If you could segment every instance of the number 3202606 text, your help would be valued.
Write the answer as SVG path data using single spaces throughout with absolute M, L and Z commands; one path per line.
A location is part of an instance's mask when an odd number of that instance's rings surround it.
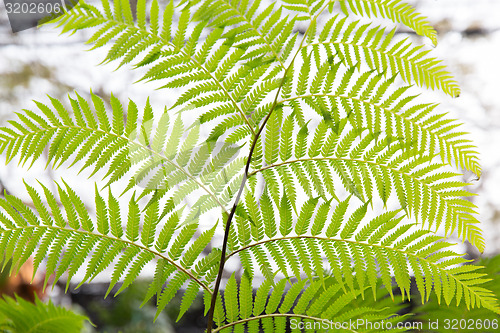
M 498 319 L 491 319 L 493 320 L 487 319 L 443 319 L 444 329 L 457 330 L 497 330 L 499 327 Z
M 30 2 L 16 3 L 9 3 L 5 3 L 6 10 L 8 14 L 14 13 L 15 14 L 47 14 L 54 13 L 59 14 L 62 10 L 62 6 L 60 2 L 53 3 L 47 2 L 49 3 Z

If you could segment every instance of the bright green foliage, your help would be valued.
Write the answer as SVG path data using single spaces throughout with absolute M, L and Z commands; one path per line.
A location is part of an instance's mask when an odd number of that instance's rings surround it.
M 81 332 L 84 323 L 88 318 L 56 305 L 51 302 L 42 303 L 37 297 L 34 304 L 17 297 L 15 299 L 8 297 L 0 299 L 0 328 L 2 332 L 23 333 L 61 332 L 76 333 Z
M 35 208 L 10 195 L 0 202 L 0 251 L 18 267 L 32 254 L 36 265 L 69 281 L 80 269 L 85 271 L 84 284 L 111 266 L 113 270 L 109 291 L 122 279 L 120 292 L 137 278 L 147 263 L 155 262 L 154 277 L 144 300 L 157 296 L 157 316 L 181 289 L 180 319 L 201 291 L 205 294 L 206 313 L 213 313 L 218 330 L 242 332 L 245 325 L 249 331 L 283 331 L 293 316 L 309 323 L 323 319 L 358 318 L 387 319 L 396 312 L 392 284 L 396 284 L 405 300 L 410 297 L 410 275 L 414 275 L 422 301 L 434 297 L 473 308 L 479 307 L 498 312 L 495 295 L 481 284 L 489 280 L 478 266 L 471 266 L 436 231 L 455 234 L 483 251 L 485 246 L 478 224 L 476 206 L 466 198 L 471 196 L 456 169 L 481 173 L 476 149 L 457 121 L 409 92 L 410 87 L 396 84 L 400 78 L 407 84 L 439 90 L 455 98 L 460 93 L 456 83 L 428 47 L 400 37 L 385 27 L 362 24 L 352 16 L 379 17 L 407 27 L 436 44 L 436 33 L 424 17 L 400 0 L 354 0 L 332 1 L 286 0 L 265 5 L 259 1 L 200 0 L 168 2 L 138 0 L 133 10 L 128 0 L 102 0 L 99 8 L 82 2 L 57 20 L 60 28 L 69 33 L 90 28 L 94 31 L 87 43 L 109 49 L 104 62 L 118 62 L 118 67 L 132 63 L 146 81 L 158 81 L 160 89 L 181 89 L 172 105 L 155 111 L 148 101 L 143 108 L 130 101 L 125 105 L 112 95 L 109 103 L 91 92 L 89 99 L 76 94 L 65 102 L 51 98 L 47 105 L 37 102 L 37 111 L 25 110 L 0 131 L 0 149 L 10 161 L 33 165 L 48 148 L 48 167 L 78 168 L 105 182 L 105 187 L 95 189 L 95 215 L 90 213 L 76 191 L 66 184 L 56 184 L 57 195 L 45 187 L 26 186 Z M 220 266 L 233 257 L 243 265 L 244 275 L 233 274 L 211 307 Z M 221 218 L 206 231 L 199 222 L 216 213 Z M 212 238 L 227 230 L 227 250 Z M 124 184 L 118 197 L 113 187 Z M 376 212 L 372 206 L 384 206 L 384 212 Z M 264 276 L 261 286 L 252 285 Z M 254 298 L 252 288 L 259 287 Z
M 358 21 L 349 23 L 347 16 L 341 18 L 337 15 L 327 22 L 321 32 L 319 37 L 303 45 L 303 48 L 312 49 L 315 55 L 319 54 L 318 49 L 324 48 L 329 57 L 336 53 L 341 60 L 349 66 L 360 65 L 363 59 L 369 67 L 379 72 L 390 72 L 394 74 L 399 73 L 406 82 L 434 89 L 438 88 L 452 96 L 459 96 L 459 87 L 453 80 L 450 74 L 444 70 L 440 61 L 434 58 L 425 57 L 429 52 L 420 46 L 413 46 L 409 41 L 403 40 L 391 45 L 395 30 L 387 34 L 383 28 L 377 27 L 372 27 L 368 24 L 361 25 Z M 344 29 L 352 33 L 352 38 L 338 33 Z
M 194 295 L 201 289 L 210 291 L 209 285 L 214 279 L 214 266 L 216 262 L 206 257 L 194 267 L 192 266 L 212 238 L 215 228 L 211 228 L 203 233 L 192 244 L 187 245 L 197 228 L 197 223 L 179 224 L 179 211 L 172 212 L 163 226 L 159 228 L 158 206 L 157 202 L 147 207 L 142 219 L 138 203 L 134 197 L 129 201 L 128 213 L 124 207 L 119 208 L 127 220 L 122 223 L 115 196 L 109 191 L 107 200 L 103 199 L 96 187 L 95 222 L 90 219 L 82 201 L 66 183 L 64 187 L 57 185 L 59 195 L 65 214 L 55 203 L 55 196 L 43 185 L 43 197 L 32 187 L 25 185 L 35 205 L 35 210 L 26 206 L 17 198 L 7 195 L 0 202 L 0 206 L 6 210 L 7 215 L 1 215 L 3 227 L 0 248 L 7 258 L 12 258 L 13 264 L 11 269 L 21 266 L 30 256 L 34 254 L 34 269 L 38 269 L 43 260 L 46 259 L 46 281 L 54 272 L 56 281 L 67 272 L 67 288 L 73 275 L 87 262 L 86 273 L 80 284 L 91 281 L 116 260 L 107 294 L 121 278 L 124 282 L 116 293 L 117 295 L 136 279 L 146 264 L 156 258 L 155 277 L 146 296 L 145 302 L 155 294 L 159 295 L 159 312 L 174 295 L 171 288 L 162 288 L 163 282 L 170 276 L 179 284 L 178 289 L 186 281 L 190 280 L 195 287 Z M 186 302 L 192 302 L 193 290 L 188 288 L 186 292 Z M 42 203 L 48 202 L 50 210 Z
M 217 147 L 201 140 L 199 133 L 199 124 L 185 131 L 180 117 L 171 120 L 167 112 L 163 113 L 157 124 L 153 120 L 153 112 L 148 102 L 143 112 L 139 112 L 136 104 L 130 100 L 126 110 L 116 99 L 112 99 L 111 120 L 101 98 L 91 93 L 92 104 L 79 95 L 75 98 L 68 97 L 71 107 L 68 111 L 58 100 L 51 99 L 52 108 L 38 102 L 39 113 L 29 111 L 20 118 L 24 127 L 4 130 L 1 150 L 6 152 L 8 161 L 19 155 L 21 165 L 31 160 L 31 165 L 41 156 L 45 148 L 49 148 L 47 166 L 51 161 L 56 167 L 71 161 L 70 166 L 81 163 L 80 172 L 90 168 L 92 176 L 103 168 L 109 168 L 104 178 L 109 185 L 123 178 L 128 182 L 125 192 L 137 185 L 144 187 L 140 198 L 155 191 L 155 198 L 160 198 L 176 186 L 181 185 L 174 194 L 169 197 L 169 203 L 163 207 L 163 215 L 169 212 L 192 192 L 197 189 L 202 189 L 204 195 L 199 198 L 195 208 L 200 207 L 201 213 L 216 207 L 224 208 L 231 197 L 234 187 L 238 186 L 244 161 L 241 157 L 233 161 L 224 169 L 220 168 L 228 163 L 237 152 L 237 148 L 229 144 Z M 179 146 L 180 138 L 184 131 L 188 136 Z M 123 122 L 123 112 L 127 114 L 127 122 Z
M 345 294 L 342 289 L 332 277 L 322 281 L 315 279 L 306 279 L 293 282 L 287 279 L 278 280 L 273 286 L 269 279 L 262 284 L 254 296 L 251 288 L 252 280 L 248 274 L 244 273 L 238 286 L 233 275 L 229 280 L 224 292 L 225 306 L 221 311 L 220 317 L 227 316 L 229 324 L 217 328 L 214 332 L 276 332 L 285 332 L 288 326 L 292 332 L 308 332 L 327 331 L 329 323 L 324 322 L 324 318 L 330 318 L 333 327 L 334 323 L 343 323 L 351 321 L 364 320 L 374 322 L 385 320 L 393 324 L 395 329 L 390 332 L 404 332 L 404 329 L 397 329 L 396 324 L 404 320 L 406 316 L 394 316 L 401 306 L 390 300 L 382 289 L 378 288 L 376 292 L 379 298 L 379 304 L 375 304 L 373 298 L 360 301 L 368 293 L 357 290 Z M 355 332 L 381 332 L 381 330 L 366 328 L 361 323 Z M 339 329 L 335 331 L 352 331 Z
M 427 37 L 436 45 L 437 43 L 437 35 L 435 30 L 429 23 L 425 17 L 416 12 L 414 8 L 400 0 L 360 0 L 356 1 L 350 0 L 339 1 L 342 9 L 347 16 L 350 9 L 353 13 L 360 15 L 373 16 L 377 17 L 388 18 L 394 22 L 402 23 L 413 30 L 419 35 Z
M 500 327 L 500 316 L 484 308 L 468 309 L 463 303 L 458 305 L 453 303 L 448 306 L 443 306 L 440 299 L 433 295 L 428 302 L 423 304 L 415 309 L 417 315 L 416 319 L 420 320 L 425 323 L 430 321 L 435 322 L 437 319 L 441 324 L 432 332 L 455 332 L 460 329 L 464 330 L 468 329 L 477 332 L 496 332 Z M 500 297 L 500 254 L 492 258 L 487 258 L 479 260 L 475 265 L 482 265 L 485 267 L 484 271 L 491 280 L 487 282 L 483 285 L 484 288 L 493 291 L 497 298 Z
M 323 120 L 309 136 L 310 141 L 298 135 L 296 140 L 291 138 L 281 141 L 280 150 L 290 150 L 285 159 L 268 161 L 252 174 L 261 172 L 266 180 L 272 196 L 276 195 L 281 184 L 286 190 L 291 178 L 295 177 L 303 190 L 311 196 L 320 196 L 327 200 L 329 196 L 335 196 L 336 190 L 332 185 L 334 179 L 339 178 L 345 189 L 355 195 L 364 202 L 379 196 L 385 204 L 392 192 L 396 194 L 402 208 L 431 229 L 444 225 L 446 232 L 450 233 L 457 229 L 459 236 L 465 238 L 483 250 L 484 242 L 477 225 L 479 221 L 474 217 L 476 206 L 462 197 L 472 195 L 463 189 L 465 184 L 457 179 L 458 174 L 444 169 L 445 164 L 433 162 L 432 157 L 427 151 L 418 151 L 418 146 L 411 142 L 404 142 L 402 137 L 397 139 L 389 136 L 384 138 L 355 128 L 348 131 L 345 126 L 348 120 L 344 118 L 338 122 L 338 127 L 332 128 Z M 422 168 L 422 162 L 427 165 Z
M 275 200 L 276 206 L 269 200 L 261 200 L 260 211 L 250 213 L 252 207 L 245 207 L 249 215 L 258 217 L 253 224 L 240 217 L 236 218 L 236 227 L 240 238 L 233 241 L 228 258 L 238 254 L 247 258 L 241 263 L 251 276 L 255 272 L 255 261 L 265 277 L 270 264 L 277 267 L 284 276 L 300 276 L 305 273 L 310 280 L 317 275 L 320 280 L 324 279 L 323 257 L 328 263 L 330 274 L 344 291 L 364 290 L 367 286 L 371 288 L 375 297 L 377 285 L 377 276 L 381 276 L 389 294 L 393 297 L 390 275 L 394 276 L 403 298 L 410 297 L 410 270 L 415 277 L 422 300 L 428 299 L 433 289 L 439 300 L 442 295 L 448 305 L 455 296 L 459 304 L 462 298 L 471 307 L 480 306 L 495 311 L 495 296 L 483 294 L 484 288 L 478 286 L 485 274 L 477 272 L 479 266 L 469 265 L 454 266 L 468 262 L 449 249 L 452 244 L 426 230 L 410 233 L 413 224 L 403 222 L 397 211 L 391 211 L 378 216 L 367 223 L 361 223 L 367 212 L 367 204 L 361 205 L 350 214 L 346 213 L 346 209 L 354 199 L 348 199 L 336 205 L 314 198 L 303 204 L 299 211 L 293 231 L 283 226 L 283 218 L 279 227 L 271 225 L 280 218 L 273 212 L 289 211 L 286 215 L 295 220 L 291 207 L 286 205 L 282 199 Z M 250 234 L 245 237 L 241 231 L 250 228 Z M 270 254 L 265 261 L 261 258 L 266 257 L 264 249 Z M 255 198 L 249 198 L 247 202 L 253 202 Z
M 307 106 L 311 108 L 328 123 L 333 120 L 336 124 L 345 116 L 354 128 L 367 129 L 377 137 L 382 130 L 388 137 L 392 137 L 407 141 L 413 139 L 407 144 L 421 154 L 439 155 L 443 163 L 452 163 L 463 169 L 470 170 L 479 176 L 481 171 L 478 162 L 477 153 L 471 150 L 471 141 L 464 138 L 463 132 L 455 131 L 460 128 L 460 123 L 447 117 L 445 113 L 436 113 L 437 104 L 414 104 L 416 96 L 406 93 L 410 86 L 399 87 L 395 92 L 388 92 L 386 88 L 393 84 L 395 77 L 388 79 L 385 76 L 372 71 L 357 74 L 354 67 L 344 69 L 341 62 L 324 61 L 319 67 L 315 75 L 310 74 L 305 61 L 301 68 L 306 74 L 303 80 L 304 88 L 300 89 L 299 83 L 295 90 L 295 96 L 291 91 L 278 103 L 294 108 L 298 114 L 300 124 L 303 125 L 303 107 Z M 349 87 L 349 82 L 355 83 Z

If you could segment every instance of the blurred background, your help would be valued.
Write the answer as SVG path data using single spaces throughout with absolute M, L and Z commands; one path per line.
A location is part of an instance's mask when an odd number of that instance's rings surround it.
M 463 121 L 479 149 L 483 173 L 480 180 L 466 174 L 465 179 L 473 183 L 471 190 L 479 195 L 473 199 L 479 209 L 486 242 L 485 257 L 500 253 L 500 18 L 500 0 L 414 0 L 409 2 L 430 19 L 431 23 L 438 31 L 439 43 L 433 55 L 443 59 L 463 90 L 459 98 L 453 99 L 441 93 L 422 91 L 423 98 L 430 102 L 441 102 L 440 109 Z M 93 92 L 107 99 L 112 93 L 124 102 L 130 98 L 143 106 L 149 95 L 154 106 L 172 105 L 173 100 L 166 91 L 154 90 L 157 86 L 150 84 L 132 84 L 141 74 L 124 68 L 116 70 L 115 64 L 97 66 L 104 57 L 105 50 L 87 52 L 88 46 L 83 45 L 87 36 L 83 33 L 60 36 L 58 31 L 51 28 L 32 29 L 12 34 L 3 2 L 0 0 L 0 126 L 4 125 L 17 111 L 34 108 L 32 100 L 47 101 L 47 94 L 60 99 L 76 90 L 86 98 L 92 87 Z M 166 332 L 171 326 L 172 319 L 176 317 L 175 302 L 153 325 L 154 305 L 147 305 L 138 310 L 146 284 L 135 284 L 114 301 L 111 296 L 104 300 L 108 276 L 102 274 L 92 283 L 64 295 L 64 288 L 58 286 L 43 293 L 37 281 L 43 280 L 43 275 L 30 286 L 31 272 L 28 264 L 15 279 L 4 276 L 0 279 L 0 292 L 31 294 L 34 290 L 42 297 L 48 293 L 58 303 L 71 304 L 89 314 L 99 331 L 148 332 Z M 0 191 L 28 199 L 22 185 L 23 178 L 29 183 L 38 178 L 47 184 L 62 177 L 71 185 L 78 185 L 80 195 L 92 202 L 94 179 L 85 182 L 72 171 L 44 169 L 44 163 L 27 170 L 11 164 L 5 166 L 4 157 L 0 155 Z M 182 332 L 197 331 L 198 322 L 202 316 L 202 303 L 178 324 L 183 325 Z M 420 39 L 401 27 L 398 32 L 404 37 Z M 430 42 L 423 39 L 419 41 L 430 46 Z M 144 278 L 148 277 L 147 269 Z

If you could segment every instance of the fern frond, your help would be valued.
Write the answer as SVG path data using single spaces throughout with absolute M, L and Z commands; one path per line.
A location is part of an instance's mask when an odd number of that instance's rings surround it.
M 330 57 L 336 54 L 347 67 L 357 66 L 361 63 L 365 63 L 372 69 L 382 73 L 389 73 L 399 76 L 408 83 L 414 83 L 421 87 L 426 87 L 430 89 L 439 89 L 453 97 L 460 96 L 460 90 L 457 83 L 453 79 L 451 74 L 447 72 L 441 62 L 435 58 L 428 57 L 429 51 L 420 46 L 414 46 L 406 40 L 393 42 L 394 30 L 387 34 L 383 28 L 377 27 L 372 28 L 368 25 L 363 25 L 358 22 L 348 22 L 346 17 L 342 18 L 335 16 L 322 32 L 320 38 L 302 47 L 314 49 L 318 47 L 325 50 Z
M 245 55 L 244 59 L 251 59 L 255 57 L 261 57 L 260 61 L 265 62 L 271 60 L 276 61 L 281 68 L 285 70 L 285 64 L 289 55 L 283 51 L 283 44 L 290 42 L 294 42 L 296 37 L 293 31 L 295 24 L 295 18 L 290 19 L 282 14 L 281 8 L 275 9 L 275 4 L 272 4 L 265 8 L 261 9 L 261 1 L 245 1 L 237 4 L 226 0 L 204 1 L 194 16 L 199 20 L 210 20 L 210 25 L 216 27 L 226 27 L 225 37 L 234 41 L 234 47 L 247 48 L 251 46 L 252 50 Z M 260 8 L 262 13 L 256 15 Z
M 56 281 L 67 275 L 67 287 L 78 272 L 83 271 L 82 285 L 112 267 L 108 295 L 120 280 L 119 294 L 138 278 L 147 264 L 155 261 L 154 275 L 143 304 L 155 296 L 158 316 L 182 289 L 177 321 L 184 316 L 202 290 L 208 322 L 206 331 L 233 331 L 264 332 L 302 331 L 289 325 L 295 319 L 307 331 L 317 331 L 317 324 L 358 319 L 400 321 L 405 317 L 393 316 L 400 307 L 394 300 L 393 283 L 400 289 L 402 300 L 409 299 L 412 273 L 423 302 L 432 297 L 469 308 L 482 307 L 500 314 L 495 294 L 483 287 L 488 280 L 481 269 L 450 249 L 452 245 L 430 231 L 443 229 L 446 236 L 454 232 L 483 251 L 484 246 L 475 205 L 466 198 L 471 195 L 452 167 L 462 168 L 481 175 L 476 149 L 461 131 L 459 123 L 406 93 L 409 87 L 392 88 L 398 75 L 409 84 L 440 90 L 456 98 L 461 90 L 442 64 L 423 46 L 394 38 L 395 30 L 387 33 L 384 28 L 350 20 L 351 14 L 385 18 L 406 26 L 436 43 L 436 32 L 415 9 L 399 0 L 339 0 L 342 12 L 323 24 L 318 19 L 327 8 L 332 13 L 335 0 L 288 0 L 264 5 L 261 1 L 233 0 L 175 1 L 137 0 L 133 9 L 129 0 L 102 0 L 98 7 L 81 2 L 56 19 L 63 33 L 92 28 L 91 48 L 108 47 L 104 62 L 118 62 L 118 68 L 129 63 L 143 72 L 141 80 L 160 81 L 161 88 L 182 90 L 171 108 L 155 114 L 149 102 L 142 112 L 132 100 L 125 108 L 113 94 L 108 103 L 91 92 L 89 101 L 78 95 L 69 98 L 70 107 L 49 96 L 51 106 L 36 102 L 37 112 L 25 110 L 0 131 L 0 150 L 10 162 L 17 157 L 21 165 L 32 164 L 47 153 L 47 166 L 78 165 L 92 176 L 102 174 L 107 186 L 124 179 L 128 181 L 121 195 L 130 193 L 127 210 L 109 188 L 106 195 L 95 186 L 95 217 L 73 189 L 63 181 L 56 184 L 57 195 L 41 184 L 43 192 L 25 184 L 33 206 L 7 193 L 0 201 L 0 252 L 15 272 L 32 254 L 35 272 L 44 264 L 47 278 L 54 275 Z M 217 209 L 226 223 L 222 248 L 207 249 L 219 225 L 198 231 L 198 221 Z M 232 274 L 218 298 L 226 262 L 234 256 L 239 258 L 244 274 Z M 380 198 L 386 212 L 369 219 L 371 206 Z M 386 211 L 391 199 L 399 201 L 400 211 Z M 253 283 L 257 274 L 264 278 L 254 296 Z M 185 111 L 195 115 L 193 124 L 186 124 Z M 238 156 L 246 144 L 249 156 Z
M 119 280 L 123 278 L 123 283 L 117 293 L 122 291 L 135 281 L 146 264 L 157 258 L 156 273 L 146 298 L 159 294 L 158 312 L 161 312 L 169 295 L 176 292 L 185 281 L 191 281 L 185 296 L 184 310 L 190 306 L 193 296 L 201 289 L 211 293 L 210 285 L 213 281 L 213 275 L 207 274 L 216 263 L 212 258 L 208 261 L 204 258 L 203 251 L 214 234 L 215 226 L 205 232 L 193 242 L 192 238 L 197 227 L 195 223 L 184 225 L 179 222 L 179 212 L 172 212 L 162 228 L 157 204 L 151 204 L 145 210 L 145 217 L 141 218 L 140 210 L 135 198 L 130 199 L 125 237 L 119 237 L 115 230 L 123 228 L 115 210 L 116 200 L 110 191 L 107 201 L 101 197 L 96 187 L 96 218 L 92 222 L 86 212 L 79 209 L 81 200 L 67 184 L 63 187 L 58 185 L 62 206 L 68 218 L 63 220 L 59 207 L 50 204 L 53 200 L 53 194 L 42 185 L 45 195 L 41 196 L 34 188 L 25 185 L 35 205 L 35 210 L 28 207 L 15 197 L 8 196 L 0 201 L 0 205 L 7 215 L 2 214 L 0 236 L 0 248 L 5 249 L 3 257 L 13 259 L 13 267 L 19 267 L 27 260 L 29 256 L 16 256 L 11 254 L 28 248 L 34 256 L 34 267 L 37 271 L 45 258 L 46 283 L 49 276 L 55 273 L 56 280 L 67 274 L 67 288 L 71 280 L 86 262 L 85 275 L 79 285 L 91 281 L 107 268 L 113 266 L 113 271 L 107 295 Z M 174 273 L 173 281 L 163 289 L 163 284 Z M 51 206 L 49 211 L 43 202 L 45 200 Z M 52 219 L 51 215 L 55 217 L 57 223 Z
M 319 10 L 324 7 L 324 1 L 317 1 L 295 0 L 282 0 L 284 8 L 291 11 L 298 13 L 298 15 L 296 15 L 297 19 L 302 21 L 306 20 L 311 19 L 318 14 Z M 333 5 L 333 1 L 330 3 Z
M 348 67 L 358 66 L 362 63 L 367 64 L 371 69 L 376 70 L 380 73 L 390 73 L 394 75 L 398 75 L 409 84 L 414 83 L 419 86 L 431 89 L 439 89 L 453 97 L 459 96 L 460 90 L 450 73 L 446 71 L 440 60 L 428 56 L 431 50 L 426 50 L 421 46 L 415 46 L 407 40 L 394 41 L 395 29 L 386 34 L 385 29 L 380 27 L 372 27 L 368 24 L 362 24 L 358 21 L 350 23 L 345 16 L 341 18 L 338 14 L 329 21 L 317 39 L 303 45 L 304 49 L 314 49 L 318 48 L 325 50 L 329 59 L 336 55 Z
M 346 15 L 349 15 L 349 11 L 357 15 L 361 15 L 369 17 L 380 17 L 389 19 L 396 23 L 401 23 L 414 31 L 419 35 L 427 37 L 431 40 L 434 45 L 437 45 L 437 34 L 435 30 L 430 24 L 427 18 L 418 13 L 412 6 L 400 0 L 341 0 L 340 4 L 343 11 Z
M 253 131 L 243 111 L 231 92 L 231 78 L 229 69 L 235 67 L 243 58 L 242 46 L 233 47 L 231 38 L 222 35 L 223 29 L 213 29 L 203 43 L 203 37 L 207 22 L 195 20 L 188 5 L 183 8 L 177 25 L 173 19 L 173 1 L 169 2 L 163 10 L 155 0 L 148 9 L 140 0 L 136 9 L 137 17 L 135 23 L 130 15 L 112 15 L 113 8 L 119 11 L 125 6 L 130 7 L 127 1 L 121 0 L 113 5 L 106 3 L 109 10 L 101 11 L 89 4 L 81 3 L 56 20 L 65 32 L 100 27 L 87 42 L 94 45 L 93 49 L 110 44 L 110 48 L 104 62 L 108 62 L 122 59 L 119 67 L 134 61 L 136 68 L 147 66 L 149 68 L 142 80 L 168 80 L 164 88 L 182 87 L 192 83 L 196 85 L 180 97 L 175 105 L 189 104 L 196 107 L 223 102 L 231 104 L 234 114 L 239 114 L 239 121 Z M 208 92 L 212 92 L 203 102 L 195 98 Z M 186 32 L 188 27 L 193 26 L 194 31 L 187 37 Z M 150 21 L 147 25 L 145 17 L 150 16 Z M 249 67 L 250 72 L 256 69 Z M 201 49 L 196 46 L 202 44 Z
M 427 303 L 418 305 L 416 309 L 416 318 L 427 321 L 432 320 L 450 318 L 461 318 L 462 321 L 470 323 L 475 321 L 478 318 L 482 318 L 482 321 L 477 328 L 478 330 L 487 331 L 495 330 L 495 321 L 498 322 L 499 315 L 488 309 L 484 308 L 467 309 L 465 303 L 450 304 L 448 307 L 441 303 L 441 299 L 433 295 Z M 490 258 L 483 258 L 474 264 L 484 266 L 484 270 L 487 274 L 489 281 L 484 283 L 484 288 L 493 291 L 496 296 L 500 297 L 500 286 L 499 282 L 500 276 L 499 272 L 500 266 L 500 256 L 497 255 Z M 440 327 L 436 332 L 453 332 L 453 327 Z M 471 278 L 478 277 L 473 273 L 468 273 Z M 463 269 L 464 274 L 469 270 Z M 480 325 L 484 322 L 486 325 Z
M 136 104 L 130 101 L 127 110 L 127 123 L 123 122 L 122 115 L 124 108 L 116 98 L 112 98 L 111 109 L 113 116 L 109 119 L 103 99 L 91 93 L 93 107 L 78 94 L 76 99 L 70 98 L 72 115 L 59 101 L 52 99 L 52 108 L 37 102 L 37 106 L 44 115 L 42 117 L 31 111 L 20 114 L 19 121 L 11 121 L 14 131 L 9 128 L 2 128 L 1 151 L 7 153 L 8 162 L 18 156 L 21 164 L 31 160 L 31 165 L 41 157 L 44 149 L 49 148 L 48 166 L 51 161 L 57 167 L 64 163 L 71 161 L 71 166 L 79 162 L 83 164 L 82 170 L 91 169 L 91 175 L 108 166 L 108 171 L 104 178 L 109 185 L 121 179 L 128 179 L 127 191 L 139 185 L 145 188 L 141 197 L 154 192 L 157 199 L 167 194 L 173 203 L 179 203 L 195 190 L 200 189 L 206 193 L 201 213 L 218 206 L 224 212 L 232 197 L 230 196 L 242 174 L 244 162 L 241 158 L 233 160 L 238 155 L 239 147 L 230 144 L 204 141 L 199 137 L 199 123 L 185 131 L 180 116 L 172 120 L 166 112 L 161 116 L 155 129 L 156 124 L 152 119 L 152 110 L 149 102 L 140 116 Z M 187 137 L 183 144 L 179 144 L 184 131 Z M 178 186 L 176 192 L 168 192 Z M 41 136 L 47 139 L 39 141 Z
M 382 131 L 388 136 L 407 140 L 411 138 L 414 149 L 422 154 L 428 153 L 432 155 L 438 154 L 443 162 L 453 164 L 460 168 L 472 171 L 479 176 L 481 172 L 476 151 L 464 132 L 460 131 L 460 124 L 455 120 L 448 118 L 445 113 L 436 113 L 436 104 L 414 104 L 415 97 L 406 93 L 409 87 L 402 87 L 393 92 L 387 92 L 387 87 L 393 83 L 394 77 L 388 80 L 381 75 L 369 72 L 356 75 L 350 70 L 342 72 L 340 63 L 331 64 L 326 61 L 318 70 L 313 79 L 304 83 L 304 88 L 300 88 L 300 80 L 293 96 L 283 99 L 278 103 L 291 107 L 298 101 L 300 107 L 298 112 L 303 112 L 310 107 L 324 119 L 327 124 L 340 122 L 341 118 L 346 116 L 353 127 L 360 129 L 367 128 L 375 135 Z M 350 87 L 344 84 L 350 81 L 356 82 Z
M 16 299 L 5 296 L 0 301 L 0 324 L 4 332 L 58 332 L 62 331 L 70 333 L 77 333 L 82 331 L 85 321 L 90 320 L 86 317 L 75 313 L 61 306 L 56 306 L 50 301 L 47 303 L 43 303 L 36 297 L 34 304 L 16 296 Z
M 226 259 L 244 252 L 255 253 L 255 247 L 268 250 L 272 259 L 271 264 L 276 265 L 284 276 L 294 275 L 299 279 L 305 272 L 311 280 L 313 273 L 321 280 L 325 279 L 322 273 L 326 268 L 321 261 L 317 263 L 311 262 L 311 258 L 326 258 L 333 277 L 346 292 L 367 287 L 371 288 L 375 298 L 377 285 L 377 272 L 389 294 L 393 297 L 391 274 L 394 276 L 403 298 L 410 297 L 410 271 L 419 279 L 434 282 L 432 284 L 417 283 L 422 300 L 428 299 L 432 289 L 438 296 L 443 295 L 448 305 L 454 297 L 459 303 L 464 293 L 469 299 L 465 302 L 472 307 L 476 305 L 498 311 L 495 295 L 480 286 L 485 280 L 481 279 L 473 280 L 468 273 L 478 270 L 477 266 L 459 266 L 465 269 L 458 269 L 455 265 L 465 265 L 468 261 L 449 249 L 453 244 L 445 242 L 443 237 L 437 236 L 426 230 L 416 230 L 414 224 L 402 223 L 402 217 L 397 217 L 398 211 L 391 211 L 378 216 L 367 223 L 363 222 L 367 209 L 367 204 L 362 205 L 351 213 L 347 213 L 347 208 L 352 205 L 349 199 L 338 204 L 334 209 L 325 211 L 324 203 L 317 199 L 312 199 L 304 203 L 295 221 L 292 207 L 274 207 L 274 211 L 286 209 L 289 215 L 287 220 L 294 221 L 294 233 L 282 229 L 271 237 L 252 231 L 257 227 L 251 224 L 245 226 L 257 237 L 241 242 L 231 250 Z M 272 220 L 266 223 L 273 221 L 283 221 L 281 214 L 268 214 L 264 217 Z M 237 219 L 238 230 L 243 229 L 244 219 Z M 273 251 L 276 246 L 281 247 L 283 251 Z M 475 272 L 478 277 L 486 274 Z
M 315 332 L 332 328 L 339 332 L 344 329 L 334 326 L 343 320 L 356 322 L 356 320 L 363 318 L 367 322 L 378 321 L 382 320 L 387 321 L 401 307 L 396 303 L 382 301 L 378 303 L 367 301 L 360 305 L 359 300 L 364 293 L 357 290 L 345 295 L 333 278 L 329 277 L 323 282 L 317 279 L 301 279 L 292 283 L 287 279 L 282 279 L 275 283 L 275 287 L 271 289 L 271 282 L 265 281 L 257 291 L 255 297 L 250 293 L 251 278 L 244 272 L 241 282 L 237 283 L 233 275 L 229 280 L 224 293 L 224 305 L 222 318 L 225 314 L 226 321 L 219 324 L 214 332 L 224 332 L 228 331 L 237 332 L 258 332 L 263 329 L 267 332 L 282 332 L 289 328 L 294 332 Z M 367 325 L 352 325 L 345 331 L 366 332 L 374 332 L 373 326 Z M 404 316 L 396 316 L 395 323 L 404 320 Z M 377 292 L 382 298 L 383 293 L 380 287 Z M 397 329 L 394 323 L 395 332 L 401 332 L 405 329 Z M 238 301 L 237 294 L 246 296 Z
M 426 153 L 415 152 L 413 143 L 405 143 L 391 137 L 376 136 L 370 133 L 364 134 L 357 129 L 346 130 L 347 119 L 343 118 L 340 122 L 345 128 L 328 128 L 328 134 L 324 133 L 326 124 L 318 125 L 316 137 L 307 139 L 305 135 L 301 136 L 300 130 L 295 140 L 295 151 L 289 159 L 262 166 L 250 173 L 251 177 L 261 173 L 275 195 L 288 179 L 282 177 L 284 169 L 288 169 L 301 186 L 304 192 L 310 196 L 319 195 L 325 199 L 336 196 L 335 190 L 331 185 L 331 180 L 339 179 L 345 189 L 365 202 L 374 197 L 380 197 L 385 205 L 391 194 L 395 194 L 401 205 L 409 215 L 437 230 L 442 224 L 447 234 L 457 230 L 459 237 L 474 244 L 480 251 L 484 251 L 484 240 L 476 226 L 479 222 L 475 216 L 477 207 L 463 198 L 473 194 L 461 189 L 468 184 L 455 180 L 458 174 L 448 171 L 444 164 L 433 163 L 433 156 Z M 325 145 L 317 144 L 326 141 Z M 430 163 L 426 168 L 421 166 Z

